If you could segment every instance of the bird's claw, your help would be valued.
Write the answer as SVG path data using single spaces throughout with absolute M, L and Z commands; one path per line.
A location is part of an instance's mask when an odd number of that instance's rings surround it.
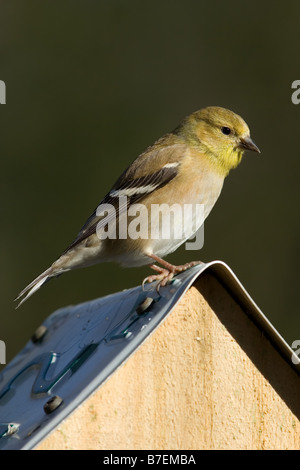
M 174 265 L 170 265 L 170 269 L 163 268 L 158 266 L 154 264 L 150 265 L 151 268 L 158 272 L 158 274 L 154 274 L 146 277 L 142 283 L 142 289 L 145 290 L 144 288 L 146 283 L 151 283 L 157 281 L 156 291 L 159 293 L 160 287 L 164 287 L 173 279 L 176 274 L 183 272 L 188 269 L 203 262 L 199 261 L 193 261 L 187 263 L 183 265 L 176 266 Z

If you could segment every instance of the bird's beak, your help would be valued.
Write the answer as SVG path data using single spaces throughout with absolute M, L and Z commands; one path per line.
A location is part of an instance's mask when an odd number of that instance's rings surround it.
M 258 153 L 261 153 L 258 147 L 257 146 L 250 137 L 251 136 L 247 136 L 245 137 L 240 139 L 239 147 L 243 149 L 254 151 Z

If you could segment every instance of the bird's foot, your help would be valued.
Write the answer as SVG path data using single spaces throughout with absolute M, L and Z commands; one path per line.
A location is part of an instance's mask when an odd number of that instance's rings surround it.
M 170 270 L 163 268 L 160 267 L 152 263 L 149 267 L 154 270 L 158 272 L 160 274 L 154 274 L 147 277 L 143 280 L 142 285 L 143 290 L 146 283 L 151 283 L 155 281 L 159 281 L 158 282 L 156 289 L 158 293 L 159 292 L 159 288 L 164 286 L 173 278 L 174 274 Z
M 158 257 L 154 255 L 151 255 L 151 258 L 160 263 L 163 267 L 157 266 L 156 264 L 152 264 L 148 267 L 158 272 L 158 274 L 154 274 L 147 277 L 143 280 L 142 286 L 143 290 L 146 283 L 151 283 L 155 281 L 159 281 L 158 282 L 156 289 L 158 293 L 160 288 L 166 286 L 168 282 L 170 282 L 176 274 L 183 272 L 188 269 L 203 262 L 199 261 L 195 261 L 189 262 L 179 266 L 173 265 Z

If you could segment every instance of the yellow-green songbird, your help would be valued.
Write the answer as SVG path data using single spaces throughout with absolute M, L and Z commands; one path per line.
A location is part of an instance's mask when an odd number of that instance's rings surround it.
M 210 212 L 220 194 L 225 176 L 240 163 L 245 150 L 260 151 L 252 140 L 248 126 L 240 116 L 229 110 L 219 107 L 208 107 L 193 113 L 184 119 L 176 129 L 162 137 L 144 151 L 122 174 L 81 229 L 74 241 L 53 264 L 22 291 L 17 299 L 23 298 L 19 305 L 23 302 L 48 280 L 70 270 L 103 262 L 115 261 L 125 266 L 139 266 L 149 264 L 157 273 L 145 279 L 144 282 L 158 281 L 158 287 L 163 286 L 177 273 L 197 263 L 193 262 L 180 266 L 174 266 L 162 259 L 168 254 L 174 251 L 183 243 L 194 235 Z M 195 210 L 190 216 L 185 218 L 184 237 L 174 237 L 175 230 L 181 215 L 178 211 L 185 208 L 185 205 L 203 205 L 205 211 L 201 219 Z M 169 207 L 177 207 L 173 221 L 173 226 L 169 236 L 158 236 L 155 230 L 165 215 L 170 216 Z M 134 227 L 143 226 L 143 233 L 130 233 L 128 220 L 132 222 Z M 139 215 L 138 222 L 134 220 L 134 215 Z M 161 211 L 152 211 L 159 206 Z

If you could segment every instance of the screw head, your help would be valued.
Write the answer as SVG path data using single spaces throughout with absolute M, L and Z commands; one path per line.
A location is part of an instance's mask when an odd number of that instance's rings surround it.
M 155 300 L 151 297 L 146 297 L 138 306 L 136 309 L 137 314 L 142 314 L 149 310 L 151 306 L 154 301 Z
M 57 395 L 56 395 L 52 397 L 44 404 L 44 405 L 43 409 L 46 414 L 50 414 L 54 411 L 62 404 L 63 400 L 62 398 Z
M 36 330 L 34 333 L 31 338 L 32 342 L 36 344 L 42 342 L 45 336 L 48 331 L 47 327 L 43 325 L 40 325 Z

